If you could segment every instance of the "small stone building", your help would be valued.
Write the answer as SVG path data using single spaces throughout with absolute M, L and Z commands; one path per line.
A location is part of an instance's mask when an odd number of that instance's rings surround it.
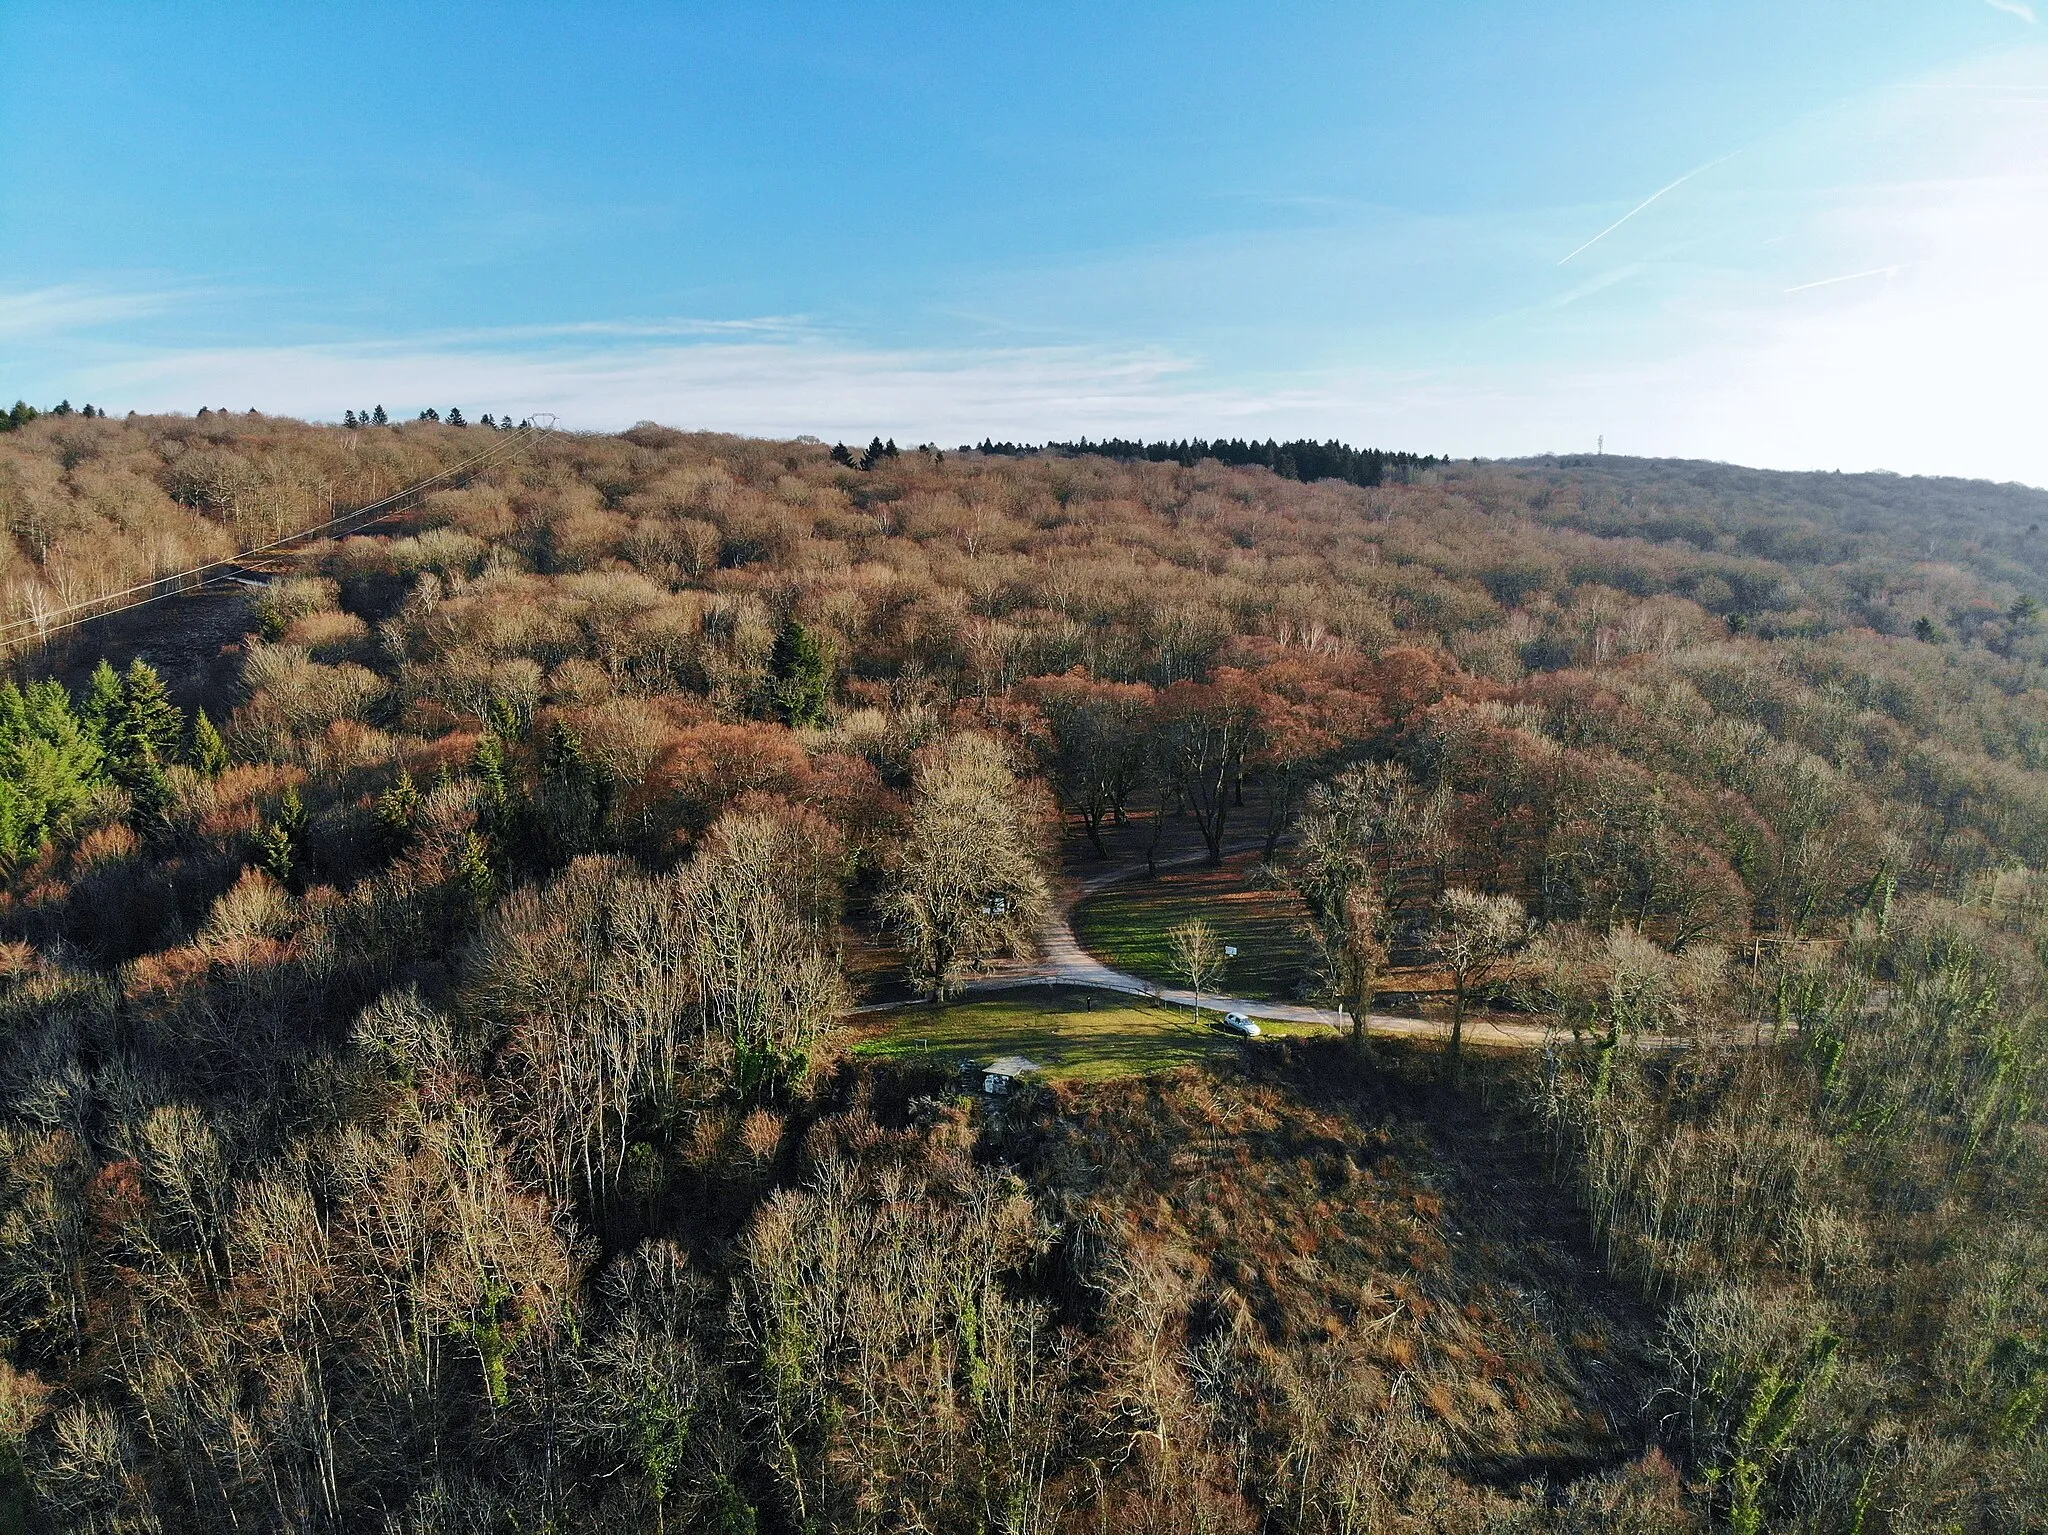
M 1015 1081 L 1041 1070 L 1039 1065 L 1025 1057 L 1012 1055 L 996 1059 L 983 1069 L 983 1091 L 991 1095 L 1002 1095 L 1010 1090 Z

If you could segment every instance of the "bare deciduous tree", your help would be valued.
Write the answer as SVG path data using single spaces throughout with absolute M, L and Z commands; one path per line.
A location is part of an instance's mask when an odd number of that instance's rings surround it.
M 1487 894 L 1453 886 L 1438 899 L 1429 941 L 1430 957 L 1445 970 L 1451 984 L 1453 1003 L 1452 1025 L 1446 1066 L 1448 1076 L 1455 1081 L 1459 1073 L 1464 1020 L 1471 997 L 1500 980 L 1529 934 L 1529 919 L 1520 902 L 1511 896 Z
M 1202 995 L 1222 973 L 1227 962 L 1224 946 L 1211 924 L 1201 918 L 1194 918 L 1174 926 L 1168 935 L 1176 972 L 1187 980 L 1189 988 L 1195 995 L 1195 1023 L 1200 1025 Z
M 915 772 L 911 824 L 889 876 L 883 907 L 910 950 L 912 974 L 927 993 L 938 998 L 956 993 L 966 971 L 1001 953 L 1027 953 L 1050 896 L 1039 852 L 1042 817 L 1002 747 L 988 736 L 964 732 L 927 751 Z

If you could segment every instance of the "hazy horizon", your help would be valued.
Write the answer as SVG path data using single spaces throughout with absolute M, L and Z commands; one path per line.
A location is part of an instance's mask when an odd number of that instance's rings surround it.
M 338 421 L 345 409 L 557 412 L 565 426 L 613 430 L 643 419 L 761 435 L 934 440 L 1300 435 L 1463 458 L 1609 451 L 1787 469 L 1884 470 L 2048 484 L 2030 363 L 2048 341 L 2037 255 L 2048 228 L 2048 47 L 2027 4 L 1719 6 L 1713 15 L 1580 3 L 1531 16 L 1476 5 L 1367 16 L 1295 6 L 1248 17 L 1213 5 L 1130 19 L 1062 7 L 1002 20 L 876 5 L 823 17 L 784 7 L 379 10 L 332 18 L 140 5 L 100 14 L 0 9 L 0 116 L 16 149 L 0 198 L 0 389 L 39 405 L 90 401 L 117 410 L 251 408 Z

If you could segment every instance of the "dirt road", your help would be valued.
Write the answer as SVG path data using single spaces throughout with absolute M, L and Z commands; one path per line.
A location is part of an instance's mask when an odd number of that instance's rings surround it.
M 1080 901 L 1109 886 L 1145 876 L 1146 865 L 1134 862 L 1103 870 L 1083 879 L 1062 881 L 1050 910 L 1036 933 L 1037 954 L 1029 960 L 1006 963 L 965 987 L 970 996 L 1039 985 L 1081 986 L 1154 998 L 1171 1005 L 1194 1007 L 1197 999 L 1190 990 L 1162 987 L 1139 976 L 1110 967 L 1083 949 L 1072 928 L 1071 912 Z M 1347 1034 L 1353 1024 L 1349 1012 L 1310 1006 L 1204 994 L 1200 1000 L 1202 1008 L 1260 1019 L 1319 1024 Z M 1543 1044 L 1547 1032 L 1542 1026 L 1467 1017 L 1465 1042 L 1479 1047 L 1534 1048 Z M 1371 1014 L 1367 1028 L 1374 1036 L 1447 1038 L 1447 1022 L 1408 1016 Z M 1196 866 L 1205 855 L 1196 853 L 1158 862 L 1159 870 Z M 1249 851 L 1258 844 L 1252 843 L 1230 852 Z

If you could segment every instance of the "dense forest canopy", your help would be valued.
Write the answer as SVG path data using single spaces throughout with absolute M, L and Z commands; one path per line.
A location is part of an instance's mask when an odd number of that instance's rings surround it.
M 473 457 L 482 419 L 388 420 L 380 406 L 340 428 L 224 411 L 196 418 L 14 412 L 0 444 L 0 610 L 18 670 L 0 706 L 0 1526 L 76 1530 L 1860 1531 L 2035 1529 L 2048 1498 L 2048 1271 L 2042 1111 L 2048 1044 L 2048 646 L 2039 490 L 1612 458 L 1469 464 L 1311 444 L 1072 444 L 1033 451 L 846 450 L 667 430 L 544 435 L 361 535 L 314 545 L 266 586 L 168 602 L 36 643 L 51 616 L 371 503 Z M 1365 1015 L 1391 967 L 1432 970 L 1455 999 L 1549 1024 L 1546 1049 L 1474 1058 L 1366 1037 L 1270 1042 L 1171 1075 L 1022 1089 L 997 1113 L 939 1074 L 854 1058 L 843 1043 L 868 960 L 940 1002 L 1031 941 L 1064 859 L 1087 868 L 1110 835 L 1173 824 L 1215 857 L 1248 845 L 1299 903 L 1323 998 Z

